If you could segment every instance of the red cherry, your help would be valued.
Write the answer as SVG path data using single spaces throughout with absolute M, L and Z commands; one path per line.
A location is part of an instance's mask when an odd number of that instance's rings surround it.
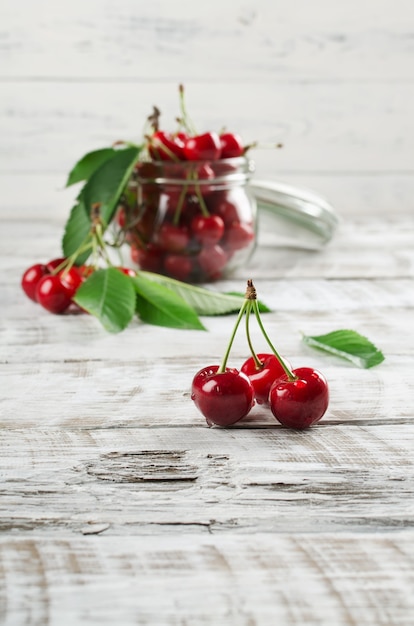
M 181 137 L 181 135 L 173 135 L 164 131 L 157 131 L 151 136 L 149 146 L 149 152 L 153 160 L 173 161 L 176 160 L 184 160 L 184 142 Z
M 318 371 L 308 367 L 303 367 L 292 370 L 297 379 L 289 380 L 286 376 L 275 381 L 272 386 L 269 393 L 269 402 L 272 413 L 281 424 L 287 427 L 297 429 L 305 429 L 319 421 L 327 410 L 329 399 L 328 385 L 324 376 Z
M 21 280 L 21 285 L 23 290 L 28 297 L 37 303 L 36 292 L 36 288 L 39 282 L 44 276 L 49 274 L 49 271 L 46 265 L 42 264 L 35 264 L 27 269 L 24 273 Z
M 230 133 L 224 133 L 220 135 L 221 151 L 221 158 L 233 158 L 242 156 L 244 153 L 244 148 L 243 143 L 241 138 L 238 134 Z
M 119 270 L 124 274 L 128 276 L 133 277 L 137 276 L 137 274 L 135 270 L 131 268 L 123 267 L 118 267 Z
M 211 245 L 217 243 L 222 237 L 224 233 L 225 227 L 223 219 L 217 215 L 204 216 L 202 215 L 198 215 L 191 221 L 191 230 L 195 238 L 203 245 Z
M 255 392 L 256 401 L 260 404 L 267 404 L 269 400 L 269 392 L 271 387 L 275 380 L 285 375 L 285 371 L 277 358 L 274 354 L 259 353 L 257 356 L 262 365 L 258 368 L 252 356 L 244 362 L 240 370 L 248 376 Z M 288 363 L 286 362 L 287 366 L 290 367 Z
M 250 245 L 254 240 L 255 234 L 252 224 L 236 221 L 227 228 L 225 238 L 225 247 L 230 250 L 233 251 L 242 249 Z
M 210 280 L 217 280 L 220 276 L 222 271 L 227 264 L 229 258 L 227 254 L 220 245 L 217 244 L 204 247 L 198 255 L 198 262 L 201 269 Z
M 162 249 L 169 252 L 182 252 L 187 248 L 190 240 L 190 236 L 188 228 L 184 226 L 180 226 L 168 223 L 164 223 L 159 230 L 157 237 L 157 244 Z
M 193 269 L 193 262 L 192 258 L 187 256 L 176 254 L 167 254 L 164 260 L 164 269 L 166 274 L 178 280 L 183 281 L 188 280 L 190 276 Z
M 239 217 L 237 205 L 228 198 L 227 192 L 219 193 L 211 194 L 208 205 L 212 212 L 220 216 L 223 220 L 226 226 L 230 226 L 234 222 L 238 221 Z
M 214 424 L 225 427 L 231 426 L 246 416 L 254 405 L 254 390 L 247 376 L 233 368 L 228 368 L 222 373 L 217 373 L 219 365 L 212 365 L 202 369 L 193 377 L 191 392 L 191 397 L 198 409 L 203 415 L 210 426 Z
M 77 290 L 84 281 L 84 277 L 83 277 L 80 269 L 74 266 L 69 270 L 62 270 L 58 275 L 62 284 L 66 290 L 69 297 L 73 298 Z
M 46 265 L 46 266 L 50 273 L 53 273 L 57 268 L 65 263 L 67 259 L 65 258 L 57 258 L 50 260 Z
M 44 308 L 53 313 L 61 313 L 67 309 L 71 303 L 71 299 L 67 292 L 58 275 L 45 275 L 39 282 L 36 289 L 36 296 L 37 300 Z
M 213 161 L 220 158 L 221 150 L 221 144 L 218 134 L 214 132 L 209 132 L 188 138 L 184 145 L 184 154 L 186 159 L 191 161 L 206 160 L 211 160 Z
M 162 251 L 156 246 L 150 243 L 144 248 L 138 248 L 134 246 L 131 246 L 131 260 L 143 270 L 146 271 L 157 273 L 161 270 L 163 257 Z

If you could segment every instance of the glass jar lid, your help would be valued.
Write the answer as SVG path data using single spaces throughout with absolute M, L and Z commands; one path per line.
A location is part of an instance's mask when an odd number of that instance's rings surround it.
M 284 247 L 293 247 L 312 250 L 317 250 L 323 247 L 332 237 L 339 222 L 339 216 L 331 205 L 323 198 L 314 192 L 274 181 L 252 180 L 248 183 L 250 191 L 256 201 L 259 217 L 259 236 L 264 245 Z

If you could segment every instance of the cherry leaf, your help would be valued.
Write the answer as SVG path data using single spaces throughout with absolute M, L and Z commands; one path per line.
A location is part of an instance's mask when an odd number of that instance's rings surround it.
M 364 336 L 353 330 L 345 329 L 341 329 L 323 335 L 313 336 L 303 336 L 304 343 L 312 347 L 346 359 L 358 366 L 364 368 L 370 368 L 381 363 L 385 358 L 382 352 Z
M 137 313 L 143 322 L 166 327 L 185 329 L 205 330 L 205 328 L 199 319 L 195 310 L 177 293 L 170 289 L 166 286 L 148 278 L 149 273 L 140 272 L 136 277 L 132 278 L 137 295 Z
M 141 147 L 132 147 L 122 150 L 117 150 L 112 158 L 106 161 L 94 172 L 85 185 L 82 191 L 82 198 L 88 214 L 94 204 L 100 203 L 100 214 L 105 226 L 109 224 L 118 205 L 121 196 L 129 180 L 140 153 Z
M 66 187 L 70 186 L 79 182 L 88 180 L 95 171 L 104 163 L 115 155 L 116 151 L 114 148 L 103 148 L 88 153 L 81 158 L 74 166 L 70 172 L 67 180 Z
M 77 291 L 74 300 L 78 305 L 99 319 L 105 329 L 110 332 L 119 332 L 126 328 L 135 314 L 136 297 L 132 278 L 122 273 L 119 269 L 111 267 L 106 269 L 97 270 L 85 281 Z
M 163 285 L 177 294 L 191 306 L 195 310 L 198 315 L 211 316 L 229 314 L 239 311 L 244 301 L 244 294 L 234 293 L 222 293 L 185 283 L 162 275 L 144 271 L 140 271 L 140 276 L 144 276 L 157 283 Z M 266 306 L 259 303 L 260 309 L 264 312 L 269 310 Z
M 65 256 L 71 256 L 87 238 L 91 228 L 90 215 L 91 208 L 94 203 L 100 203 L 100 212 L 104 225 L 108 224 L 112 218 L 119 203 L 122 194 L 127 184 L 139 155 L 140 147 L 114 151 L 114 156 L 102 163 L 99 168 L 95 170 L 80 192 L 76 204 L 72 210 L 66 223 L 62 243 L 63 252 Z M 82 263 L 90 254 L 85 253 L 77 258 L 77 263 Z
M 85 241 L 90 229 L 90 220 L 88 216 L 82 199 L 79 199 L 78 203 L 72 208 L 69 218 L 66 223 L 62 241 L 62 249 L 65 257 L 68 257 L 75 253 Z M 87 251 L 78 255 L 75 263 L 83 264 L 91 252 Z

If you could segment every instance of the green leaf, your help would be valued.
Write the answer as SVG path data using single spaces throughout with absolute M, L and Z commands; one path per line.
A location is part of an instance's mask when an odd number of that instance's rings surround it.
M 95 271 L 77 291 L 74 300 L 81 307 L 99 319 L 105 329 L 110 332 L 117 332 L 121 331 L 127 327 L 135 313 L 136 298 L 134 286 L 131 277 L 125 275 L 118 268 L 108 268 Z
M 222 293 L 185 283 L 162 275 L 149 272 L 140 271 L 140 276 L 144 276 L 157 283 L 166 287 L 177 294 L 191 306 L 195 310 L 198 315 L 211 316 L 234 313 L 239 311 L 244 301 L 244 294 Z M 260 305 L 264 307 L 263 311 L 270 311 L 265 305 Z
M 109 224 L 118 205 L 121 196 L 130 178 L 141 149 L 140 147 L 134 147 L 121 150 L 117 150 L 112 158 L 104 162 L 91 176 L 82 191 L 82 198 L 88 214 L 95 203 L 100 203 L 100 213 L 105 225 Z
M 67 187 L 82 181 L 88 180 L 90 177 L 103 163 L 112 158 L 117 151 L 113 148 L 103 148 L 88 153 L 81 158 L 75 165 L 69 174 L 66 185 Z
M 90 230 L 90 220 L 88 216 L 82 199 L 79 199 L 78 203 L 72 208 L 69 218 L 66 223 L 62 243 L 62 247 L 65 257 L 69 257 L 76 252 L 85 240 Z M 89 250 L 77 256 L 76 263 L 83 264 L 90 254 Z
M 108 224 L 112 218 L 124 189 L 131 175 L 140 151 L 139 147 L 114 151 L 113 157 L 103 163 L 91 176 L 80 192 L 77 203 L 72 210 L 66 223 L 62 243 L 62 248 L 65 256 L 70 256 L 76 252 L 78 248 L 87 238 L 91 228 L 90 215 L 91 208 L 94 203 L 100 203 L 100 210 L 104 225 Z M 82 263 L 89 256 L 85 253 L 78 258 L 77 263 Z
M 174 328 L 186 329 L 205 330 L 195 311 L 181 296 L 164 285 L 151 280 L 148 276 L 153 274 L 140 272 L 137 277 L 132 278 L 137 295 L 137 312 L 142 321 L 156 325 Z
M 303 336 L 304 343 L 314 348 L 322 350 L 348 360 L 360 367 L 365 368 L 370 368 L 382 362 L 385 358 L 382 352 L 375 347 L 367 338 L 352 330 L 344 329 L 334 331 L 327 334 L 315 336 Z

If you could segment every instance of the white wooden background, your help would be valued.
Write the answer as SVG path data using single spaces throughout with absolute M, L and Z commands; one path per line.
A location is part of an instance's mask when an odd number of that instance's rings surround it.
M 67 2 L 2 0 L 0 7 L 0 285 L 1 289 L 0 346 L 0 621 L 7 626 L 138 625 L 165 626 L 241 625 L 411 626 L 414 622 L 414 524 L 413 307 L 414 242 L 413 199 L 414 9 L 411 0 L 312 0 L 177 1 L 89 0 Z M 63 189 L 68 170 L 83 153 L 121 138 L 139 140 L 145 116 L 157 103 L 168 127 L 177 112 L 177 85 L 185 83 L 189 109 L 201 130 L 226 125 L 250 140 L 284 142 L 283 151 L 256 151 L 257 176 L 314 188 L 334 204 L 342 219 L 334 240 L 321 253 L 272 249 L 261 244 L 248 268 L 216 288 L 242 290 L 247 270 L 273 312 L 266 317 L 267 330 L 294 365 L 306 363 L 324 371 L 331 385 L 331 406 L 324 421 L 308 433 L 294 433 L 278 427 L 261 408 L 235 430 L 208 430 L 189 399 L 188 385 L 197 368 L 220 359 L 233 318 L 206 319 L 207 333 L 152 328 L 135 323 L 121 335 L 107 335 L 91 317 L 53 316 L 34 306 L 19 290 L 20 275 L 28 265 L 58 255 L 63 225 L 76 192 Z M 304 348 L 299 331 L 314 334 L 348 326 L 368 335 L 386 354 L 386 362 L 371 370 L 362 371 Z M 243 341 L 235 342 L 234 366 L 247 355 Z

